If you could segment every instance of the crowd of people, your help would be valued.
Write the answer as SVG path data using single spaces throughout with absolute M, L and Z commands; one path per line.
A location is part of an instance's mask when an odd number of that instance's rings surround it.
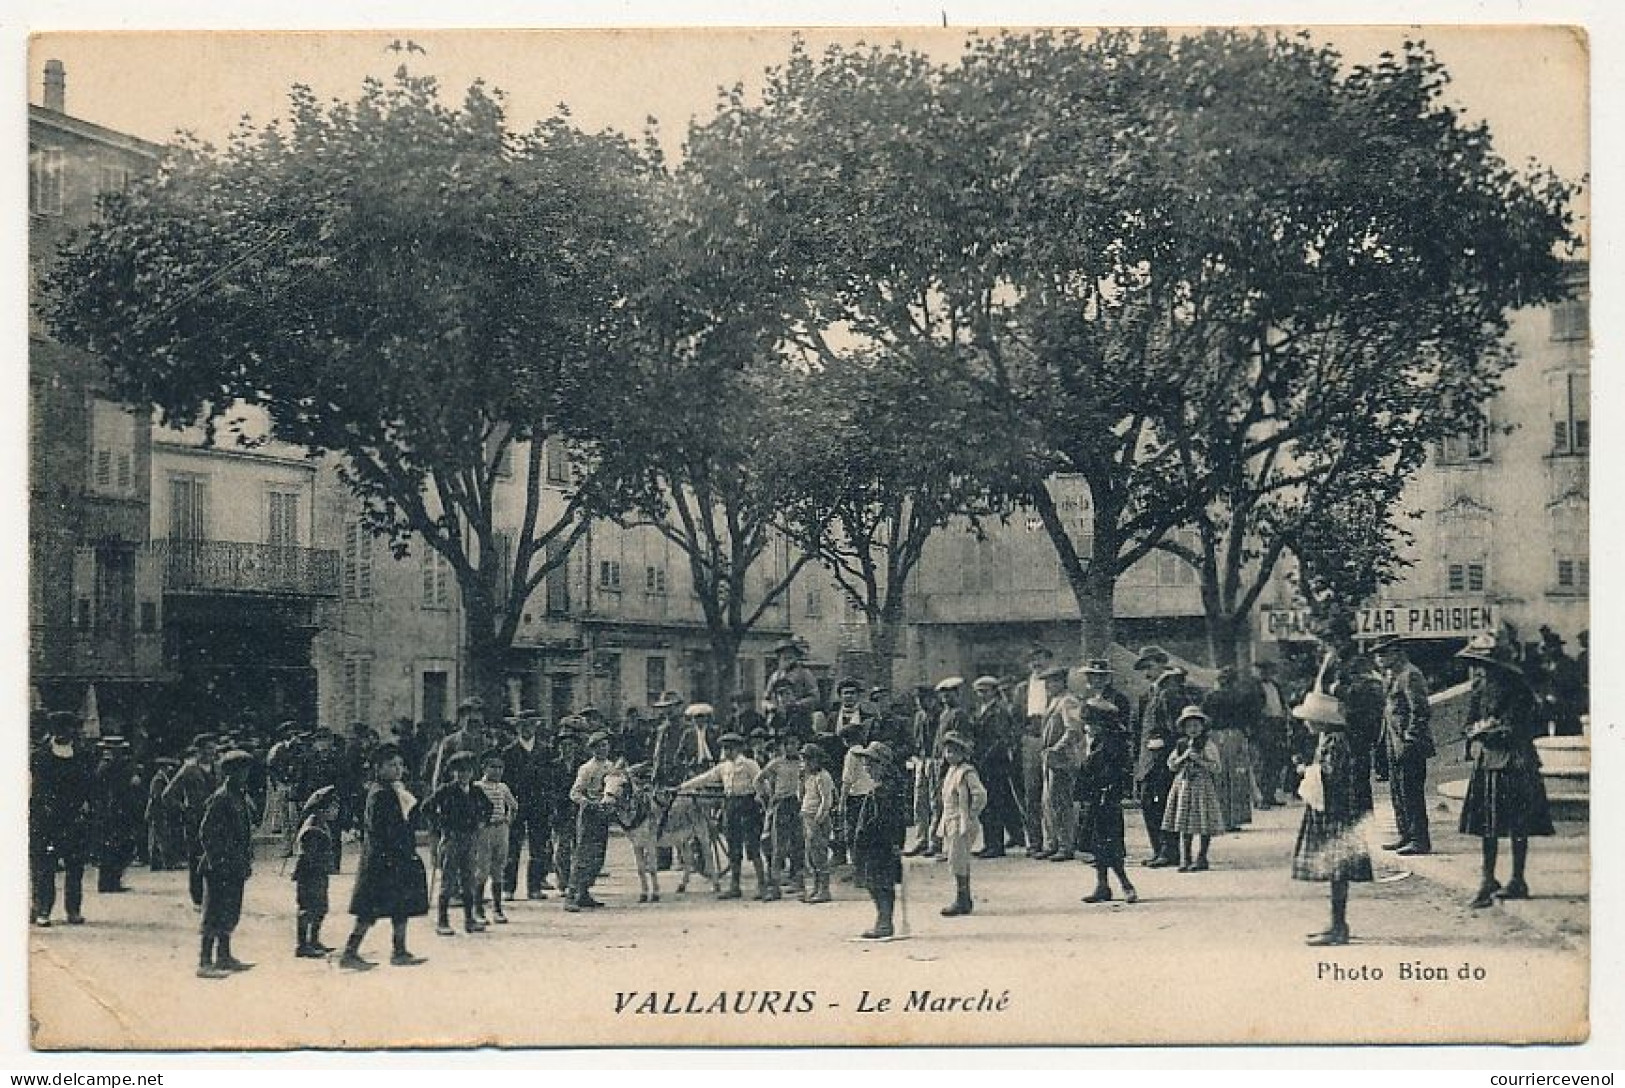
M 741 694 L 726 712 L 668 691 L 653 703 L 657 717 L 610 722 L 589 706 L 552 724 L 533 712 L 489 722 L 478 698 L 462 702 L 453 727 L 439 736 L 403 720 L 383 739 L 361 726 L 345 738 L 287 723 L 274 735 L 198 734 L 181 757 L 138 753 L 123 737 L 100 737 L 91 754 L 75 713 L 47 714 L 33 758 L 30 850 L 33 924 L 51 926 L 60 878 L 68 923 L 83 924 L 83 871 L 95 863 L 98 893 L 120 893 L 128 867 L 184 868 L 201 929 L 198 975 L 218 979 L 248 968 L 231 947 L 258 839 L 280 841 L 285 871 L 291 861 L 294 955 L 368 970 L 361 944 L 376 921 L 391 920 L 393 965 L 424 963 L 407 945 L 409 919 L 434 912 L 437 934 L 476 933 L 507 923 L 506 903 L 559 896 L 570 913 L 603 906 L 592 894 L 628 783 L 642 782 L 663 797 L 704 798 L 727 863 L 722 899 L 741 899 L 744 863 L 754 868 L 756 900 L 830 903 L 832 872 L 845 865 L 876 909 L 864 939 L 890 939 L 904 857 L 942 857 L 956 884 L 945 918 L 973 913 L 972 862 L 1021 852 L 1036 862 L 1086 861 L 1096 878 L 1083 903 L 1139 900 L 1126 862 L 1125 800 L 1138 809 L 1149 847 L 1141 865 L 1195 875 L 1210 870 L 1213 838 L 1251 822 L 1253 811 L 1301 798 L 1306 804 L 1290 872 L 1331 886 L 1331 924 L 1310 943 L 1345 944 L 1349 885 L 1373 879 L 1365 835 L 1373 809 L 1373 779 L 1388 782 L 1398 836 L 1382 848 L 1410 856 L 1432 851 L 1425 787 L 1435 753 L 1428 683 L 1399 638 L 1358 644 L 1348 631 L 1328 630 L 1314 677 L 1284 684 L 1272 664 L 1219 670 L 1211 690 L 1201 690 L 1167 650 L 1146 645 L 1133 660 L 1141 694 L 1131 700 L 1105 658 L 1069 668 L 1034 646 L 1025 677 L 945 677 L 901 706 L 886 691 L 844 678 L 827 706 L 795 640 L 781 644 L 763 708 Z M 1474 768 L 1459 828 L 1483 840 L 1483 881 L 1472 907 L 1530 895 L 1525 872 L 1529 838 L 1553 833 L 1533 741 L 1584 701 L 1558 642 L 1527 648 L 1505 634 L 1474 640 L 1458 656 L 1471 676 L 1465 743 Z M 341 951 L 322 942 L 330 877 L 341 869 L 346 837 L 360 842 L 349 911 L 356 921 Z M 1511 877 L 1497 881 L 1498 841 L 1511 839 Z M 419 832 L 428 834 L 430 865 L 419 854 Z

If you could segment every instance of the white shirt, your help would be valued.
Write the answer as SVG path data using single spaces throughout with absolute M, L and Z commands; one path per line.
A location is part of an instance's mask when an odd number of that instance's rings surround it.
M 1045 683 L 1040 677 L 1040 673 L 1036 670 L 1030 673 L 1027 690 L 1027 704 L 1026 713 L 1027 717 L 1043 717 L 1047 713 L 1048 707 L 1047 689 Z
M 759 765 L 753 760 L 742 754 L 731 760 L 720 762 L 708 770 L 688 780 L 680 788 L 686 791 L 700 788 L 709 785 L 720 785 L 726 797 L 748 797 L 753 795 L 756 780 L 761 772 Z

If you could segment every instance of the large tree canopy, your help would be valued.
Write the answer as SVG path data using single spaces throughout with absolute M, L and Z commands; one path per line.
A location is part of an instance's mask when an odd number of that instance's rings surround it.
M 321 103 L 306 88 L 294 88 L 287 122 L 240 132 L 225 150 L 183 145 L 156 179 L 107 204 L 104 215 L 67 249 L 49 281 L 53 333 L 100 354 L 128 399 L 157 406 L 171 423 L 209 421 L 237 401 L 265 408 L 276 438 L 340 457 L 343 477 L 364 505 L 369 526 L 403 550 L 414 535 L 448 558 L 463 594 L 474 685 L 493 698 L 526 600 L 597 511 L 620 509 L 628 501 L 595 472 L 597 446 L 619 417 L 625 300 L 638 293 L 651 233 L 646 194 L 651 169 L 640 151 L 614 135 L 585 135 L 560 116 L 521 136 L 507 130 L 501 102 L 476 83 L 457 109 L 441 104 L 435 83 L 400 70 L 390 84 L 369 80 L 357 101 Z M 568 443 L 578 467 L 561 501 L 543 492 L 544 442 Z M 502 525 L 497 491 L 518 490 Z

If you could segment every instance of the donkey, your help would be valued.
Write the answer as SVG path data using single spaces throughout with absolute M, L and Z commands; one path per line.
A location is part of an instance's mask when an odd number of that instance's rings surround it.
M 716 845 L 718 824 L 708 799 L 656 788 L 649 779 L 647 764 L 622 770 L 623 782 L 606 780 L 606 794 L 616 797 L 615 818 L 631 843 L 640 884 L 639 902 L 659 902 L 658 852 L 661 847 L 671 848 L 680 865 L 682 874 L 676 892 L 686 893 L 690 877 L 695 871 L 708 878 L 714 893 L 721 891 Z

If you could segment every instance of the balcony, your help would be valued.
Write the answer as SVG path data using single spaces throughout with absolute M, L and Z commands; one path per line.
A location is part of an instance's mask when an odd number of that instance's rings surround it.
M 63 624 L 31 625 L 30 654 L 31 671 L 38 677 L 70 677 L 94 680 L 151 680 L 163 677 L 162 635 L 156 631 L 145 631 L 123 625 L 86 630 Z
M 340 561 L 338 551 L 278 545 L 217 541 L 157 540 L 148 544 L 149 551 L 159 562 L 166 594 L 236 594 L 291 597 L 338 597 L 340 580 Z

